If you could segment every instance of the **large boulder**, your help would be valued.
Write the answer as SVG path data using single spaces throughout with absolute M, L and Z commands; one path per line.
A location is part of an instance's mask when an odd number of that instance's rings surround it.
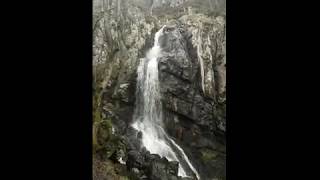
M 145 176 L 149 178 L 149 179 L 156 180 L 180 180 L 181 178 L 182 177 L 178 177 L 178 171 L 179 163 L 174 161 L 168 161 L 165 157 L 161 158 L 159 155 L 155 154 L 151 154 L 145 150 L 140 151 L 134 150 L 132 150 L 128 152 L 127 168 L 132 171 L 139 175 L 141 180 Z

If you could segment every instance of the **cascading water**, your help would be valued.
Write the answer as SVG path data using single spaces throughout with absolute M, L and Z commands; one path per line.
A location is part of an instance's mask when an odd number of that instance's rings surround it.
M 157 154 L 162 157 L 166 157 L 170 161 L 175 161 L 179 162 L 178 175 L 184 177 L 190 176 L 190 173 L 186 174 L 186 170 L 191 170 L 196 176 L 198 180 L 201 180 L 196 170 L 193 166 L 181 147 L 174 142 L 166 133 L 163 128 L 162 117 L 162 109 L 161 98 L 158 75 L 158 65 L 157 58 L 161 56 L 161 48 L 159 42 L 159 37 L 163 34 L 163 30 L 164 26 L 155 34 L 154 45 L 151 49 L 147 54 L 146 58 L 142 59 L 141 60 L 137 70 L 138 75 L 137 80 L 137 87 L 136 108 L 134 114 L 134 122 L 131 126 L 138 131 L 142 132 L 142 143 L 145 148 L 153 154 Z M 184 162 L 184 166 L 182 165 L 182 161 Z M 177 157 L 176 151 L 179 155 Z

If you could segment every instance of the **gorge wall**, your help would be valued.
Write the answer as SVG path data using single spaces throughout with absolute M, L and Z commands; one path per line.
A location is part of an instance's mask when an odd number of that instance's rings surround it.
M 132 124 L 136 98 L 137 68 L 141 59 L 145 57 L 148 50 L 153 46 L 155 34 L 162 26 L 166 25 L 159 40 L 162 50 L 162 56 L 158 58 L 159 81 L 162 97 L 161 101 L 163 106 L 163 121 L 167 133 L 184 151 L 198 172 L 201 178 L 205 180 L 218 179 L 225 179 L 225 166 L 226 152 L 225 148 L 226 124 L 226 34 L 225 1 L 220 0 L 101 0 L 93 0 L 93 31 L 93 88 L 94 100 L 93 109 L 94 113 L 93 132 L 93 173 L 94 179 L 149 179 L 153 180 L 186 179 L 178 176 L 178 166 L 176 162 L 169 162 L 155 154 L 151 154 L 141 147 L 140 136 L 130 125 Z

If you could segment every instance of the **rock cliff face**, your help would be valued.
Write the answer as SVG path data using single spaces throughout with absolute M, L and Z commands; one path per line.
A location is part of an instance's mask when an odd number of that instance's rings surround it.
M 93 135 L 94 161 L 93 165 L 94 179 L 123 179 L 183 179 L 177 176 L 177 163 L 169 162 L 165 159 L 149 153 L 140 147 L 139 137 L 130 126 L 132 120 L 135 103 L 135 93 L 137 70 L 140 58 L 144 57 L 148 49 L 152 47 L 154 34 L 165 24 L 164 35 L 160 37 L 160 41 L 163 53 L 159 60 L 159 76 L 164 114 L 164 121 L 167 133 L 182 147 L 200 174 L 201 179 L 209 180 L 214 179 L 225 179 L 225 165 L 226 153 L 225 149 L 226 119 L 226 34 L 225 1 L 220 0 L 94 0 L 93 29 L 93 77 L 94 109 Z

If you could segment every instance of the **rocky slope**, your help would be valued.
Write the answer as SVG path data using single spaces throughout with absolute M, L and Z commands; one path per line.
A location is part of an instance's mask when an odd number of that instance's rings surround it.
M 183 148 L 200 174 L 201 179 L 225 179 L 225 168 L 226 100 L 226 34 L 225 1 L 219 0 L 130 0 L 94 0 L 93 33 L 93 77 L 94 81 L 93 88 L 94 100 L 93 109 L 94 113 L 93 132 L 94 165 L 93 170 L 95 179 L 181 179 L 177 174 L 177 164 L 164 159 L 140 149 L 139 140 L 131 126 L 135 100 L 136 72 L 140 58 L 144 57 L 148 49 L 152 47 L 154 34 L 165 24 L 165 33 L 160 39 L 164 54 L 159 60 L 159 76 L 165 116 L 164 120 L 168 134 Z

